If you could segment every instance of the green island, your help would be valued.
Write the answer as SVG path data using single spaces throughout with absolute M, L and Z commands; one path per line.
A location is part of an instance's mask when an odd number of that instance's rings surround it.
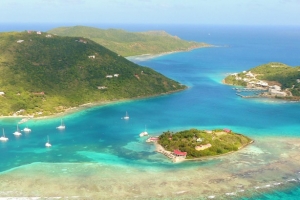
M 173 36 L 164 31 L 158 31 L 136 32 L 129 32 L 124 30 L 118 29 L 100 29 L 91 27 L 83 26 L 74 26 L 72 27 L 59 27 L 48 31 L 49 33 L 56 34 L 62 36 L 82 37 L 87 38 L 94 41 L 115 52 L 123 56 L 132 56 L 146 54 L 159 54 L 169 52 L 183 51 L 187 51 L 192 49 L 204 47 L 210 47 L 211 45 L 201 42 L 187 41 L 183 40 L 176 36 Z
M 89 39 L 80 37 L 68 37 L 58 36 L 44 32 L 34 31 L 25 31 L 23 32 L 6 32 L 0 33 L 0 116 L 29 116 L 33 117 L 46 116 L 64 112 L 69 109 L 85 104 L 92 103 L 102 103 L 120 100 L 146 97 L 164 94 L 182 90 L 187 87 L 147 67 L 140 66 L 113 52 L 93 41 Z
M 226 84 L 239 86 L 243 86 L 245 89 L 237 88 L 237 95 L 245 98 L 258 97 L 262 97 L 275 98 L 287 100 L 298 101 L 300 100 L 300 67 L 292 67 L 282 63 L 273 62 L 265 64 L 256 67 L 249 70 L 238 73 L 233 73 L 227 76 L 223 81 Z M 261 92 L 250 95 L 244 95 L 240 94 L 240 91 L 259 91 Z
M 151 137 L 146 141 L 156 143 L 156 150 L 160 153 L 164 154 L 175 162 L 186 160 L 202 159 L 204 158 L 230 153 L 238 150 L 244 147 L 253 142 L 253 140 L 241 134 L 232 132 L 231 130 L 227 129 L 203 130 L 191 129 L 174 133 L 169 131 L 165 132 L 158 137 Z

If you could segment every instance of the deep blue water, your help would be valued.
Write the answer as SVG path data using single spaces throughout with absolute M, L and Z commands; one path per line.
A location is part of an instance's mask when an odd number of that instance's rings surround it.
M 300 66 L 300 27 L 254 27 L 176 26 L 125 26 L 119 27 L 131 31 L 164 30 L 183 39 L 209 43 L 219 47 L 198 49 L 188 52 L 182 52 L 151 58 L 132 57 L 128 59 L 141 65 L 149 67 L 189 87 L 187 90 L 169 95 L 144 99 L 121 102 L 92 108 L 62 117 L 67 127 L 65 131 L 58 131 L 55 127 L 59 125 L 61 117 L 48 119 L 32 120 L 20 125 L 21 130 L 26 126 L 31 128 L 32 132 L 17 138 L 12 134 L 16 128 L 16 124 L 21 119 L 0 119 L 0 127 L 4 128 L 9 141 L 0 143 L 0 172 L 9 169 L 34 162 L 100 162 L 118 165 L 127 165 L 146 168 L 151 162 L 151 168 L 170 168 L 199 166 L 199 163 L 184 163 L 175 165 L 163 159 L 153 158 L 153 147 L 144 143 L 144 139 L 139 138 L 139 133 L 143 131 L 145 126 L 150 134 L 157 135 L 166 130 L 174 131 L 191 128 L 207 129 L 220 128 L 229 128 L 237 132 L 243 133 L 251 137 L 260 136 L 285 136 L 300 137 L 300 120 L 299 115 L 300 103 L 279 101 L 268 99 L 242 99 L 237 96 L 231 86 L 222 85 L 221 81 L 227 73 L 238 72 L 272 61 L 280 62 L 293 66 Z M 292 199 L 300 195 L 299 186 L 292 189 L 265 194 L 259 194 L 258 199 L 280 199 L 282 194 L 285 199 Z M 5 31 L 33 29 L 45 31 L 58 26 L 50 25 L 27 25 L 1 26 L 0 31 Z M 48 135 L 53 146 L 49 149 L 44 147 Z M 121 119 L 127 110 L 131 119 L 127 120 Z M 201 165 L 213 165 L 215 161 L 201 163 Z M 109 25 L 99 25 L 101 29 Z

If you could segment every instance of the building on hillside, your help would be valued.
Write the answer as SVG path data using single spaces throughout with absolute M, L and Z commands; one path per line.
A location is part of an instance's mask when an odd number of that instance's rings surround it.
M 226 128 L 222 130 L 225 132 L 228 133 L 232 132 L 231 131 L 231 130 Z
M 92 55 L 88 56 L 88 58 L 92 58 L 95 59 L 95 55 Z
M 107 87 L 105 86 L 98 86 L 97 88 L 102 90 L 103 89 L 107 89 Z
M 119 77 L 119 74 L 114 74 L 114 77 Z
M 1 91 L 0 92 L 0 96 L 4 95 L 5 93 Z
M 25 41 L 23 40 L 18 40 L 17 43 L 21 43 Z
M 106 78 L 113 78 L 113 76 L 111 75 L 106 75 Z
M 37 31 L 36 34 L 41 35 L 42 34 L 41 31 Z

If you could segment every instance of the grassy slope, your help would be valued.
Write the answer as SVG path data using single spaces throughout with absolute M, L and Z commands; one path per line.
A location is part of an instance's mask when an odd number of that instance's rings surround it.
M 90 102 L 107 101 L 129 98 L 133 98 L 145 96 L 155 95 L 186 88 L 177 82 L 171 80 L 149 68 L 139 66 L 133 63 L 100 45 L 90 40 L 86 39 L 87 43 L 78 42 L 80 38 L 54 36 L 50 38 L 45 37 L 46 33 L 39 35 L 32 33 L 23 32 L 21 33 L 0 33 L 0 43 L 2 48 L 0 50 L 0 91 L 6 92 L 4 96 L 0 97 L 0 115 L 10 115 L 21 109 L 25 109 L 24 114 L 31 114 L 41 112 L 45 115 L 51 114 L 62 111 L 67 108 Z M 119 77 L 106 78 L 106 75 L 112 75 L 120 73 Z M 108 89 L 101 90 L 97 89 L 98 86 L 106 86 Z M 37 92 L 44 92 L 46 95 L 38 95 Z M 91 55 L 95 55 L 95 59 L 87 57 Z M 16 42 L 21 39 L 25 41 L 21 43 Z
M 96 28 L 81 26 L 76 26 L 72 27 L 62 27 L 53 29 L 47 32 L 63 36 L 72 36 L 89 38 L 90 39 L 123 56 L 128 56 L 146 54 L 157 54 L 165 52 L 176 51 L 182 51 L 200 47 L 205 47 L 209 46 L 208 44 L 195 42 L 191 42 L 183 40 L 175 36 L 172 36 L 167 33 L 163 31 L 136 32 L 129 32 L 122 30 L 113 29 L 109 29 L 105 30 Z

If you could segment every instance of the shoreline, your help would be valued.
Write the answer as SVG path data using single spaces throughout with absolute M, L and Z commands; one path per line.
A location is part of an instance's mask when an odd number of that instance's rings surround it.
M 207 44 L 202 46 L 189 48 L 185 50 L 180 50 L 164 52 L 159 53 L 155 54 L 143 54 L 130 56 L 126 56 L 125 58 L 131 61 L 132 60 L 140 60 L 137 58 L 146 58 L 146 60 L 155 58 L 166 55 L 177 53 L 184 52 L 188 52 L 196 49 L 205 48 L 218 47 L 218 46 Z
M 188 87 L 187 85 L 186 88 L 177 90 L 171 91 L 164 93 L 157 94 L 148 96 L 138 97 L 133 98 L 129 99 L 121 99 L 109 101 L 91 102 L 79 105 L 77 107 L 73 107 L 65 109 L 64 111 L 59 113 L 55 113 L 51 115 L 45 116 L 36 116 L 28 115 L 8 116 L 0 116 L 0 119 L 5 119 L 10 118 L 21 119 L 21 121 L 19 123 L 23 120 L 27 118 L 29 118 L 28 120 L 34 119 L 37 120 L 47 119 L 56 118 L 60 116 L 65 116 L 71 114 L 91 108 L 99 106 L 102 106 L 115 103 L 119 103 L 129 101 L 136 100 L 140 100 L 144 99 L 153 98 L 157 97 L 171 94 L 183 91 L 189 88 Z
M 239 96 L 242 98 L 247 99 L 251 98 L 264 99 L 273 99 L 285 101 L 290 102 L 300 102 L 300 97 L 290 96 L 286 97 L 282 97 L 274 96 L 262 93 L 255 97 L 245 97 L 238 95 Z M 247 88 L 249 87 L 239 85 L 235 85 L 227 83 L 226 82 L 224 78 L 222 81 L 222 84 L 230 86 L 235 86 L 240 87 Z M 254 88 L 257 89 L 261 89 L 259 88 Z
M 211 156 L 206 156 L 199 158 L 192 158 L 188 159 L 186 158 L 173 156 L 172 152 L 165 150 L 165 148 L 161 145 L 157 143 L 159 142 L 153 142 L 155 146 L 155 151 L 164 155 L 170 159 L 175 163 L 191 161 L 204 161 L 213 159 L 218 158 L 223 156 L 232 154 L 240 151 L 241 150 L 254 143 L 254 140 L 251 140 L 250 142 L 240 147 L 237 151 L 233 151 L 222 154 Z

